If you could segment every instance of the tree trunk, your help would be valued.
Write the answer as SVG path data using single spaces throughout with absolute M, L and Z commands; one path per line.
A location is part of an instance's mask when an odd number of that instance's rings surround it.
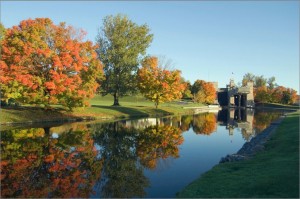
M 114 102 L 113 106 L 120 106 L 119 101 L 119 96 L 117 92 L 115 92 L 113 96 L 114 96 Z
M 50 145 L 49 147 L 50 143 L 49 145 L 50 141 L 49 143 L 50 139 L 50 135 L 51 137 L 50 132 L 50 127 L 45 127 L 44 129 L 45 135 L 46 135 L 48 140 L 47 145 L 45 145 L 43 146 L 43 150 L 44 154 L 50 154 L 50 150 L 49 152 L 50 149 Z
M 45 127 L 44 130 L 46 135 L 49 136 L 50 136 L 50 127 Z
M 156 100 L 155 105 L 156 109 L 157 109 L 159 104 L 158 100 Z

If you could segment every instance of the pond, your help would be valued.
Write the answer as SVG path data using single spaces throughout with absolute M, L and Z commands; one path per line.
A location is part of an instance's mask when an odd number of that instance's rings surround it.
M 103 197 L 107 198 L 160 197 L 175 197 L 176 193 L 218 163 L 223 156 L 237 152 L 243 144 L 258 134 L 274 120 L 278 118 L 282 113 L 278 112 L 255 112 L 251 109 L 227 109 L 218 112 L 159 118 L 147 118 L 132 120 L 127 120 L 109 123 L 72 123 L 50 126 L 44 126 L 40 128 L 26 127 L 1 131 L 1 197 L 24 197 L 41 198 L 50 197 L 61 198 L 65 197 L 72 198 L 96 198 Z

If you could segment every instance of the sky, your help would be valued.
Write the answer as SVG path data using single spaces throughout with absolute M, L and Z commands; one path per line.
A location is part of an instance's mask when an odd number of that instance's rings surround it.
M 131 20 L 139 25 L 147 24 L 155 38 L 147 50 L 147 55 L 164 56 L 172 61 L 173 67 L 182 71 L 182 76 L 192 83 L 198 79 L 218 82 L 218 87 L 226 87 L 232 77 L 236 83 L 241 82 L 244 75 L 249 72 L 255 75 L 262 75 L 267 78 L 274 76 L 277 84 L 295 89 L 299 94 L 299 1 L 64 1 L 1 1 L 1 23 L 7 28 L 17 25 L 23 20 L 30 18 L 45 17 L 50 18 L 56 24 L 64 22 L 77 28 L 81 28 L 87 32 L 87 39 L 95 42 L 99 30 L 102 26 L 103 18 L 108 15 L 125 14 Z

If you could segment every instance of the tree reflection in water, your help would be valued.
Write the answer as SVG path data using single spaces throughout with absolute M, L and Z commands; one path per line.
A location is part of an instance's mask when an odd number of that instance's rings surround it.
M 1 197 L 20 197 L 24 198 L 31 197 L 35 198 L 56 197 L 88 197 L 92 190 L 93 186 L 100 175 L 102 165 L 101 161 L 97 159 L 97 153 L 92 139 L 86 130 L 78 131 L 69 131 L 61 134 L 60 138 L 52 138 L 49 132 L 49 128 L 43 129 L 39 127 L 34 129 L 14 130 L 2 132 L 1 143 Z
M 160 158 L 165 159 L 169 157 L 178 158 L 179 156 L 179 151 L 178 146 L 182 144 L 184 139 L 183 140 L 182 132 L 179 128 L 171 126 L 159 125 L 151 126 L 144 129 L 143 131 L 139 133 L 137 145 L 137 154 L 140 159 L 142 165 L 147 168 L 152 169 L 156 168 L 157 164 L 157 160 Z
M 178 157 L 178 147 L 183 141 L 180 129 L 175 127 L 160 125 L 149 126 L 144 129 L 136 129 L 132 127 L 127 127 L 122 121 L 113 123 L 97 125 L 94 136 L 95 141 L 101 148 L 101 156 L 104 160 L 100 189 L 100 195 L 103 197 L 123 198 L 138 197 L 145 197 L 146 195 L 145 188 L 150 185 L 149 180 L 144 175 L 143 171 L 144 167 L 154 169 L 159 158 Z
M 258 112 L 253 115 L 253 111 L 241 110 L 224 110 L 218 114 L 210 113 L 154 119 L 156 118 L 146 118 L 141 120 L 94 124 L 90 125 L 79 123 L 50 128 L 38 128 L 11 130 L 1 132 L 1 197 L 44 198 L 50 197 L 63 198 L 73 198 L 104 197 L 120 198 L 147 197 L 145 190 L 151 185 L 144 173 L 144 168 L 152 170 L 158 169 L 158 165 L 168 158 L 179 158 L 179 146 L 184 142 L 183 133 L 191 129 L 198 135 L 209 135 L 216 130 L 217 124 L 225 126 L 231 133 L 234 128 L 240 128 L 244 138 L 249 139 L 256 133 L 256 129 L 263 129 L 273 120 L 279 117 L 280 113 L 272 113 Z
M 258 111 L 255 114 L 254 120 L 253 123 L 256 128 L 260 131 L 264 130 L 265 128 L 271 124 L 271 122 L 279 118 L 282 114 L 281 112 L 273 112 L 271 115 L 270 112 Z
M 207 113 L 203 114 L 195 115 L 193 119 L 193 131 L 197 134 L 201 134 L 210 135 L 212 132 L 216 131 L 216 121 L 217 123 L 216 117 L 214 113 Z
M 194 133 L 198 134 L 209 135 L 215 131 L 216 131 L 217 127 L 217 116 L 213 113 L 202 113 L 202 114 L 182 116 L 181 121 L 181 125 L 180 127 L 182 131 L 186 131 L 192 128 Z
M 136 151 L 135 145 L 138 134 L 137 130 L 133 128 L 128 128 L 120 122 L 114 122 L 116 123 L 100 124 L 95 127 L 94 140 L 101 148 L 101 156 L 104 160 L 101 183 L 100 187 L 101 197 L 107 197 L 120 198 L 141 197 L 145 196 L 144 188 L 149 186 L 149 181 L 144 175 L 142 166 L 137 164 Z

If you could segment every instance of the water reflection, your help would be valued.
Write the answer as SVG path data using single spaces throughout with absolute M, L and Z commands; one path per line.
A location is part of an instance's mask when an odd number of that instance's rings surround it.
M 238 128 L 241 132 L 243 137 L 246 141 L 250 141 L 252 137 L 254 137 L 268 126 L 269 126 L 271 122 L 279 118 L 282 113 L 280 112 L 266 112 L 258 110 L 254 111 L 253 109 L 246 109 L 241 108 L 237 109 L 224 109 L 218 112 L 218 121 L 219 125 L 224 126 L 225 126 L 229 133 L 229 135 L 233 135 L 234 131 L 234 129 Z
M 253 124 L 259 133 L 261 131 L 270 125 L 272 121 L 276 120 L 277 119 L 282 115 L 285 113 L 283 112 L 278 112 L 272 111 L 274 112 L 269 112 L 259 111 L 261 112 L 256 112 L 255 116 L 253 120 Z
M 156 168 L 158 159 L 165 159 L 169 157 L 178 158 L 179 156 L 179 151 L 178 146 L 182 144 L 184 139 L 183 138 L 181 130 L 177 127 L 161 125 L 157 125 L 155 126 L 150 126 L 144 129 L 139 135 L 137 146 L 137 154 L 143 166 L 147 168 L 152 169 Z
M 223 126 L 225 126 L 228 131 L 230 136 L 232 136 L 234 132 L 235 127 L 236 128 L 240 129 L 244 139 L 248 141 L 253 137 L 256 135 L 257 132 L 254 128 L 253 130 L 254 110 L 252 109 L 225 109 L 218 112 L 218 123 Z
M 94 141 L 86 130 L 76 131 L 71 130 L 61 134 L 58 138 L 53 138 L 50 134 L 49 128 L 34 128 L 36 129 L 14 130 L 1 133 L 1 197 L 20 197 L 24 198 L 31 197 L 37 198 L 44 197 L 88 197 L 92 190 L 93 186 L 100 175 L 102 163 L 97 157 L 97 151 L 94 147 Z
M 143 168 L 154 169 L 158 160 L 158 159 L 171 157 L 178 158 L 178 145 L 182 144 L 183 140 L 180 129 L 175 127 L 159 124 L 158 120 L 155 120 L 156 125 L 149 124 L 142 129 L 141 127 L 142 119 L 141 122 L 134 123 L 141 128 L 135 128 L 127 122 L 118 122 L 107 124 L 99 124 L 94 126 L 94 140 L 100 147 L 100 153 L 103 160 L 103 164 L 102 177 L 98 184 L 95 196 L 119 198 L 144 197 L 146 196 L 145 188 L 149 186 L 149 180 L 144 175 Z
M 162 118 L 147 118 L 136 120 L 93 124 L 75 123 L 49 128 L 35 128 L 10 130 L 1 132 L 1 197 L 24 197 L 43 198 L 48 197 L 65 198 L 81 198 L 96 197 L 117 198 L 148 197 L 146 190 L 151 190 L 152 185 L 149 176 L 144 175 L 146 170 L 155 173 L 160 164 L 165 160 L 180 159 L 180 146 L 184 145 L 184 134 L 191 131 L 197 136 L 211 137 L 220 128 L 225 128 L 229 135 L 233 135 L 234 129 L 239 129 L 244 139 L 248 141 L 282 113 L 274 113 L 256 112 L 246 109 L 229 109 L 214 113 L 210 113 Z M 191 148 L 190 154 L 203 150 L 199 144 L 195 148 Z M 210 156 L 210 151 L 206 151 L 206 156 Z M 179 190 L 173 190 L 174 194 Z
M 149 182 L 143 173 L 143 169 L 141 165 L 137 164 L 136 146 L 138 137 L 138 130 L 132 128 L 128 128 L 121 122 L 116 122 L 114 123 L 94 125 L 94 140 L 100 147 L 100 153 L 103 160 L 103 169 L 102 171 L 103 175 L 98 183 L 96 193 L 94 197 L 98 196 L 118 198 L 143 197 L 145 196 L 144 188 L 149 186 Z

